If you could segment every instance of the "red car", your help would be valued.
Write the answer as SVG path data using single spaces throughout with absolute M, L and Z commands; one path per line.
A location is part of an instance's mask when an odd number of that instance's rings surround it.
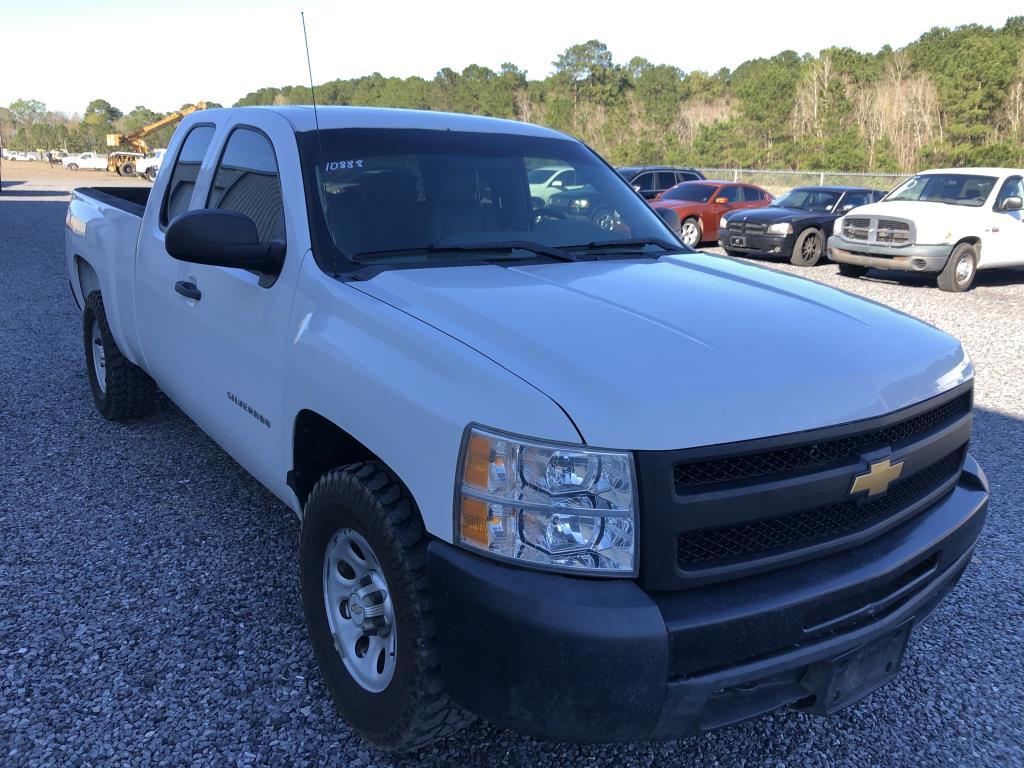
M 705 241 L 717 241 L 719 221 L 726 212 L 742 208 L 764 207 L 773 200 L 773 196 L 765 190 L 755 185 L 715 181 L 689 181 L 680 183 L 664 192 L 659 199 L 650 203 L 654 209 L 667 208 L 674 210 L 679 215 L 681 239 L 688 245 L 694 247 Z

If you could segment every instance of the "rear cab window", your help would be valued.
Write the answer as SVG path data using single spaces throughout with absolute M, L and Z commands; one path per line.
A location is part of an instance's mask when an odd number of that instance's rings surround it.
M 160 221 L 161 227 L 165 227 L 178 215 L 187 211 L 203 160 L 210 146 L 215 130 L 213 125 L 203 124 L 194 127 L 190 130 L 183 143 L 173 166 L 161 209 Z

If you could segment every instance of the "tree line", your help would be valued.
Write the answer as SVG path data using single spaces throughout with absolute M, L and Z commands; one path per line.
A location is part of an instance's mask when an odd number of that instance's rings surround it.
M 1024 16 L 1017 16 L 1000 28 L 971 24 L 953 29 L 936 27 L 903 48 L 864 53 L 847 48 L 826 48 L 815 56 L 787 50 L 772 57 L 749 60 L 732 70 L 686 72 L 638 57 L 619 64 L 605 45 L 596 39 L 571 46 L 556 57 L 550 75 L 536 80 L 511 62 L 496 70 L 473 64 L 458 72 L 445 67 L 433 79 L 385 77 L 378 73 L 347 80 L 333 80 L 317 86 L 317 102 L 323 104 L 382 106 L 451 111 L 496 116 L 541 124 L 579 137 L 615 164 L 667 163 L 703 167 L 739 167 L 909 172 L 932 165 L 1024 165 Z M 0 110 L 0 138 L 12 135 L 27 148 L 47 146 L 50 136 L 59 134 L 77 149 L 101 149 L 104 133 L 143 123 L 154 114 L 142 106 L 125 115 L 98 99 L 79 117 L 67 117 L 37 109 L 27 121 L 23 101 Z M 310 103 L 309 86 L 263 87 L 240 98 L 237 106 Z

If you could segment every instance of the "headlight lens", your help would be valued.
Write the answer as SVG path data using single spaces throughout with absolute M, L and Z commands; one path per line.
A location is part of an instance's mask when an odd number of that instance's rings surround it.
M 636 483 L 632 457 L 629 453 L 600 451 L 523 439 L 480 428 L 469 429 L 459 476 L 457 507 L 458 538 L 462 544 L 497 557 L 554 569 L 627 576 L 636 574 Z
M 787 235 L 792 233 L 793 229 L 792 224 L 788 223 L 776 223 L 768 226 L 767 230 L 768 234 L 779 235 Z
M 719 227 L 719 229 L 723 229 L 723 230 L 728 228 L 728 224 L 727 217 L 724 216 L 720 218 Z
M 582 210 L 586 209 L 589 205 L 589 200 L 585 198 L 580 198 L 576 199 L 573 199 L 570 204 L 570 208 L 574 210 Z

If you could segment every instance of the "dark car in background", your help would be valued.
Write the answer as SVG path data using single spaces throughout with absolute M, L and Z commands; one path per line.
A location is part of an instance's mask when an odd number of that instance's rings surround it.
M 836 219 L 856 207 L 879 201 L 886 192 L 866 188 L 838 186 L 796 187 L 762 209 L 731 212 L 723 215 L 718 228 L 718 244 L 731 256 L 758 254 L 786 258 L 793 264 L 799 266 L 815 266 L 825 257 L 825 246 Z
M 702 180 L 706 178 L 698 169 L 663 166 L 629 166 L 616 169 L 623 178 L 639 193 L 646 199 L 651 200 L 657 199 L 663 193 L 680 182 Z

